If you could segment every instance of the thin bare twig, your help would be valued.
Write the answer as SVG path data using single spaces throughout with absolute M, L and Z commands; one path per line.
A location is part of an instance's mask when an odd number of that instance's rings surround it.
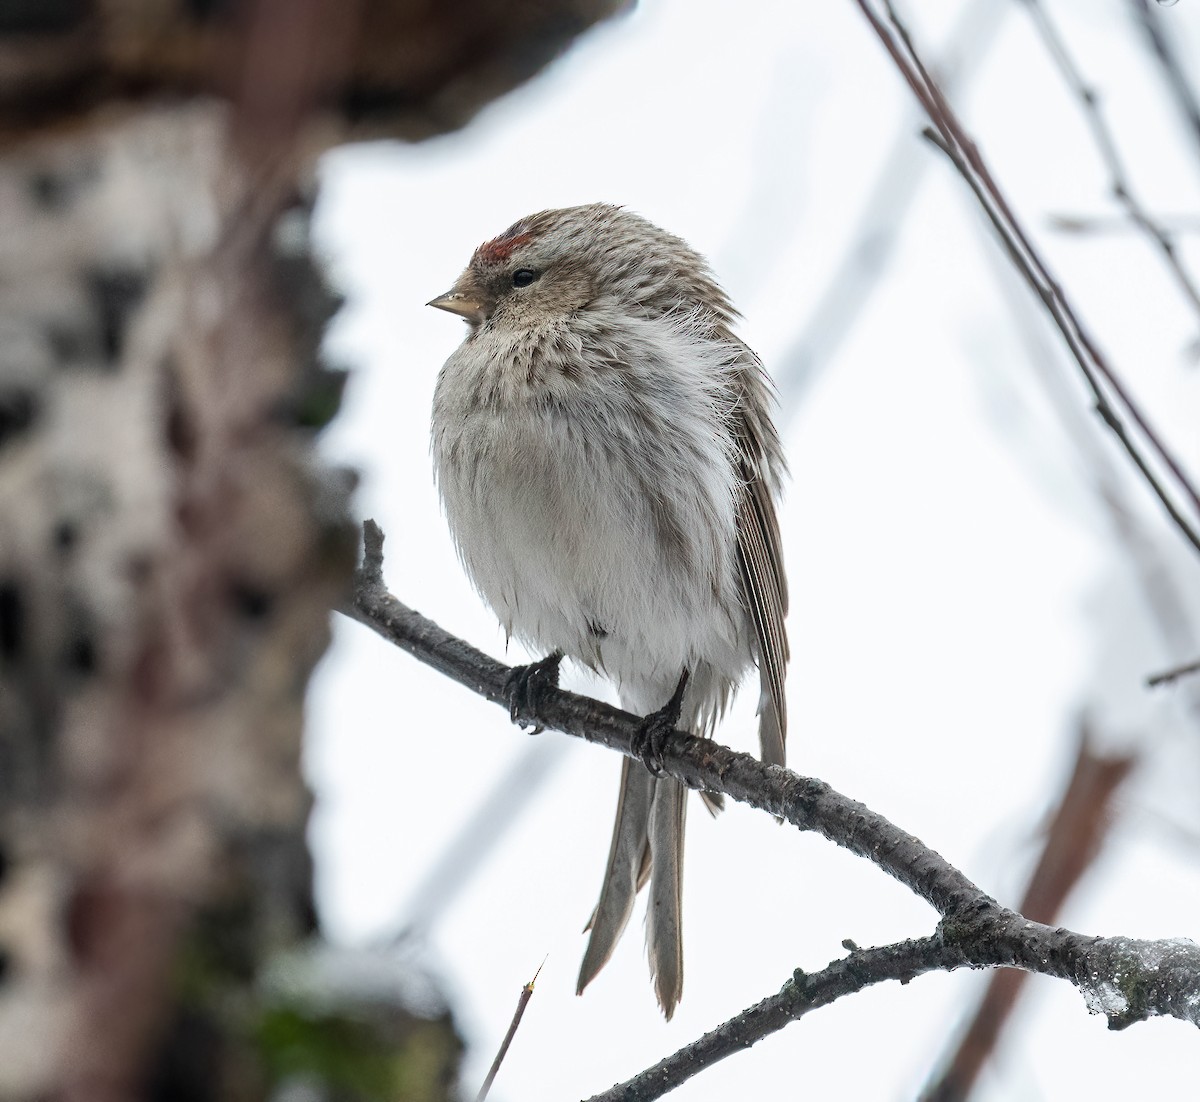
M 1087 235 L 1126 234 L 1137 229 L 1127 217 L 1061 213 L 1048 216 L 1048 224 L 1052 229 L 1065 234 Z M 1167 234 L 1175 237 L 1200 233 L 1200 216 L 1176 214 L 1161 215 L 1156 220 Z
M 1009 966 L 1067 979 L 1079 988 L 1092 1011 L 1105 1014 L 1111 1028 L 1121 1028 L 1154 1015 L 1172 1015 L 1200 1026 L 1200 946 L 1186 940 L 1160 941 L 1091 937 L 1034 922 L 1000 905 L 940 855 L 877 813 L 814 778 L 806 778 L 685 732 L 675 731 L 664 742 L 662 771 L 692 789 L 721 793 L 823 837 L 870 861 L 932 905 L 942 916 L 934 936 L 874 950 L 852 950 L 849 957 L 812 977 L 795 976 L 780 994 L 757 1005 L 654 1069 L 596 1099 L 656 1099 L 709 1064 L 743 1048 L 809 1010 L 886 978 L 906 979 L 932 969 Z M 383 534 L 371 520 L 364 523 L 364 557 L 349 614 L 428 665 L 489 700 L 508 707 L 506 686 L 511 670 L 402 604 L 385 589 L 382 576 Z M 596 700 L 548 687 L 521 718 L 633 756 L 640 718 Z
M 1097 412 L 1117 437 L 1182 534 L 1200 553 L 1200 533 L 1182 512 L 1147 460 L 1104 389 L 1110 389 L 1173 479 L 1178 491 L 1187 499 L 1200 522 L 1200 495 L 1090 336 L 1019 222 L 975 145 L 959 121 L 921 59 L 909 33 L 890 0 L 884 0 L 894 34 L 866 0 L 855 0 L 936 128 L 926 132 L 953 163 L 976 196 L 1015 265 L 1047 309 L 1062 334 L 1093 395 Z
M 903 70 L 942 138 L 941 146 L 977 195 L 1026 279 L 1043 301 L 1067 343 L 1096 399 L 1096 411 L 1115 433 L 1185 535 L 1200 551 L 1200 535 L 1185 521 L 1143 457 L 1099 383 L 1098 376 L 1105 380 L 1199 514 L 1200 496 L 1183 469 L 1151 426 L 1091 337 L 1025 231 L 983 159 L 974 140 L 965 131 L 940 88 L 927 69 L 892 1 L 884 0 L 890 21 L 899 35 L 911 67 Z M 869 9 L 865 0 L 857 0 L 879 34 L 888 35 L 885 28 Z M 897 50 L 892 55 L 902 67 L 906 58 Z M 886 37 L 891 52 L 892 40 Z
M 1146 683 L 1147 687 L 1153 688 L 1173 682 L 1186 676 L 1200 672 L 1200 659 L 1163 671 L 1147 678 Z
M 1186 583 L 1175 576 L 1171 560 L 1144 517 L 1130 503 L 1122 470 L 1092 432 L 1057 360 L 1055 352 L 1037 323 L 1034 304 L 1018 290 L 1019 275 L 1009 266 L 993 264 L 1001 292 L 1013 313 L 1016 330 L 1026 348 L 1026 354 L 1073 448 L 1080 454 L 1083 475 L 1092 486 L 1107 521 L 1142 594 L 1149 617 L 1169 660 L 1195 651 L 1198 633 L 1187 608 Z M 1200 685 L 1184 696 L 1183 705 L 1200 730 Z
M 1134 194 L 1124 162 L 1119 152 L 1114 135 L 1106 120 L 1097 89 L 1085 79 L 1041 0 L 1020 0 L 1028 9 L 1035 27 L 1063 79 L 1079 102 L 1097 148 L 1109 174 L 1112 194 L 1124 208 L 1129 218 L 1159 250 L 1181 291 L 1196 313 L 1200 317 L 1200 293 L 1183 263 L 1171 237 Z
M 1041 322 L 1035 303 L 1027 296 L 1018 274 L 999 255 L 990 239 L 986 242 L 987 256 L 1029 360 L 1073 448 L 1079 453 L 1081 475 L 1091 486 L 1115 538 L 1115 546 L 1144 596 L 1147 613 L 1169 655 L 1192 651 L 1196 637 L 1188 615 L 1183 589 L 1144 518 L 1128 504 L 1124 473 L 1088 423 Z M 1113 828 L 1115 786 L 1123 780 L 1130 758 L 1098 759 L 1083 742 L 1078 752 L 1076 766 L 1060 801 L 1060 809 L 1047 834 L 1043 855 L 1019 910 L 1040 921 L 1052 922 L 1068 890 L 1084 873 L 1102 835 Z M 945 1071 L 922 1095 L 924 1102 L 961 1102 L 970 1096 L 981 1070 L 993 1051 L 1026 979 L 1021 972 L 1002 970 L 991 977 L 987 990 Z M 1181 703 L 1195 721 L 1200 720 L 1200 693 L 1184 694 Z M 1164 735 L 1152 726 L 1141 741 L 1143 755 Z
M 476 1102 L 485 1102 L 494 1081 L 523 1017 L 527 1006 L 533 994 L 536 981 L 545 961 L 536 970 L 534 977 L 523 986 L 519 995 L 518 1003 L 509 1027 L 477 1096 Z

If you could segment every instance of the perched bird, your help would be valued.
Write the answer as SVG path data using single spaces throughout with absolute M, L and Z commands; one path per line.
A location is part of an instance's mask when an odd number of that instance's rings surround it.
M 615 681 L 623 707 L 643 717 L 644 764 L 625 758 L 611 850 L 579 979 L 580 992 L 608 960 L 631 915 L 635 896 L 648 879 L 647 947 L 653 982 L 662 1011 L 670 1019 L 682 991 L 681 884 L 686 789 L 652 771 L 663 736 L 675 725 L 708 737 L 750 665 L 759 667 L 761 759 L 784 764 L 787 595 L 775 506 L 786 466 L 770 412 L 771 390 L 758 358 L 730 331 L 736 313 L 702 257 L 681 240 L 618 206 L 595 204 L 531 214 L 479 248 L 451 290 L 428 304 L 466 318 L 470 331 L 440 372 L 433 405 L 432 455 L 443 506 L 465 568 L 509 635 L 549 657 L 522 670 L 512 685 L 514 718 L 521 718 L 522 700 L 568 656 Z

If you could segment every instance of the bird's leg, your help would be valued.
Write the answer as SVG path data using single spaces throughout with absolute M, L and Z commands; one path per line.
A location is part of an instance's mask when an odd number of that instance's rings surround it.
M 670 699 L 664 707 L 643 717 L 631 745 L 632 752 L 640 758 L 648 770 L 656 777 L 660 774 L 663 762 L 663 751 L 667 738 L 676 727 L 679 721 L 684 695 L 689 678 L 689 670 L 685 668 Z
M 531 734 L 538 734 L 544 729 L 534 716 L 539 699 L 547 688 L 558 688 L 559 667 L 564 656 L 561 651 L 555 651 L 539 661 L 513 668 L 505 680 L 504 693 L 508 703 L 512 721 L 523 728 L 528 725 L 533 728 Z

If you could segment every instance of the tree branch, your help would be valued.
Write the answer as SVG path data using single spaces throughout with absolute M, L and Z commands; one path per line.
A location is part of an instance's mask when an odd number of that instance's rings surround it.
M 812 1009 L 888 978 L 906 980 L 929 970 L 1010 966 L 1070 980 L 1083 994 L 1090 1010 L 1107 1016 L 1112 1029 L 1157 1015 L 1171 1015 L 1200 1025 L 1200 946 L 1186 940 L 1153 941 L 1091 937 L 1034 922 L 1000 905 L 936 852 L 880 815 L 816 779 L 803 777 L 704 739 L 677 730 L 666 740 L 662 771 L 691 788 L 718 792 L 821 835 L 878 866 L 936 908 L 942 918 L 932 937 L 869 950 L 858 950 L 813 976 L 796 975 L 779 994 L 764 1000 L 661 1064 L 594 1100 L 657 1098 L 705 1066 L 746 1047 Z M 383 534 L 373 520 L 364 522 L 364 555 L 348 614 L 423 662 L 489 700 L 507 706 L 503 685 L 511 670 L 403 604 L 386 590 L 382 578 Z M 601 702 L 562 690 L 547 690 L 524 719 L 631 755 L 639 718 Z
M 777 994 L 767 998 L 630 1079 L 592 1097 L 586 1102 L 645 1102 L 657 1098 L 679 1084 L 705 1068 L 748 1047 L 811 1011 L 878 983 L 896 979 L 903 983 L 930 970 L 951 970 L 967 963 L 959 950 L 936 936 L 863 950 L 853 949 L 848 957 L 832 962 L 820 972 L 809 974 L 799 969 Z
M 1200 294 L 1171 237 L 1161 223 L 1151 215 L 1134 192 L 1129 175 L 1103 111 L 1100 94 L 1084 77 L 1041 0 L 1023 0 L 1030 13 L 1034 25 L 1059 73 L 1079 103 L 1098 151 L 1108 173 L 1111 194 L 1124 208 L 1129 219 L 1157 248 L 1180 290 L 1196 314 L 1200 316 Z
M 922 60 L 907 29 L 890 0 L 883 0 L 892 31 L 867 0 L 855 0 L 934 126 L 926 135 L 946 154 L 972 190 L 998 234 L 1017 270 L 1042 302 L 1061 333 L 1093 395 L 1096 412 L 1117 437 L 1184 537 L 1200 552 L 1200 493 L 1145 415 L 1081 321 L 1018 219 L 980 154 Z M 1110 391 L 1170 475 L 1179 494 L 1190 504 L 1195 523 L 1187 518 L 1145 456 L 1107 392 Z
M 741 1051 L 813 1010 L 881 982 L 897 980 L 903 984 L 930 971 L 1009 966 L 1072 980 L 1079 987 L 1091 1012 L 1107 1014 L 1110 1028 L 1120 1029 L 1145 1016 L 1133 1010 L 1126 990 L 1152 988 L 1164 1001 L 1186 1011 L 1174 1015 L 1199 1024 L 1197 969 L 1200 964 L 1200 947 L 1189 941 L 1138 941 L 1120 938 L 1093 938 L 1027 921 L 1019 915 L 988 901 L 966 920 L 941 923 L 933 936 L 865 950 L 853 948 L 848 956 L 811 975 L 798 970 L 777 995 L 766 998 L 638 1075 L 590 1098 L 586 1102 L 651 1102 L 721 1059 Z
M 839 793 L 820 780 L 801 777 L 785 769 L 766 765 L 748 754 L 735 752 L 710 740 L 676 730 L 669 739 L 664 772 L 693 789 L 726 793 L 732 798 L 786 820 L 801 829 L 816 831 L 840 846 L 871 860 L 944 914 L 955 913 L 986 897 L 976 885 L 932 850 L 867 807 Z M 494 703 L 508 707 L 504 687 L 511 668 L 486 655 L 397 600 L 382 584 L 382 533 L 373 521 L 364 523 L 365 558 L 356 579 L 353 609 L 346 612 L 428 665 Z M 548 691 L 526 719 L 633 757 L 632 743 L 639 731 L 639 718 L 605 703 L 562 690 Z
M 1147 678 L 1145 683 L 1147 687 L 1152 688 L 1171 683 L 1192 674 L 1200 673 L 1200 658 L 1193 661 L 1162 671 Z
M 1046 923 L 1053 922 L 1067 899 L 1095 859 L 1107 837 L 1113 818 L 1113 799 L 1137 762 L 1136 756 L 1104 756 L 1096 751 L 1086 718 L 1082 720 L 1075 764 L 1053 819 L 1045 833 L 1044 847 L 1020 905 L 1021 913 Z M 921 1094 L 921 1102 L 965 1102 L 994 1051 L 1028 976 L 1020 970 L 998 970 L 993 974 L 968 1026 L 963 1030 L 943 1068 Z

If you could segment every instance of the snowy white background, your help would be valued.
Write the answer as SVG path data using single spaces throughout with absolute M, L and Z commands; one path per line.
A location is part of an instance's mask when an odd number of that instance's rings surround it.
M 354 371 L 344 412 L 326 438 L 327 453 L 362 470 L 359 510 L 387 532 L 386 576 L 396 595 L 501 658 L 504 640 L 462 573 L 439 514 L 427 452 L 428 414 L 437 370 L 463 334 L 460 322 L 423 304 L 449 287 L 477 244 L 534 209 L 600 200 L 622 203 L 681 235 L 709 256 L 745 317 L 740 332 L 783 383 L 783 432 L 794 476 L 782 518 L 791 588 L 790 761 L 912 830 L 1003 902 L 1017 904 L 1074 751 L 1076 714 L 1086 706 L 1111 751 L 1140 745 L 1147 763 L 1123 793 L 1119 828 L 1059 920 L 1083 932 L 1200 937 L 1200 731 L 1181 722 L 1174 693 L 1147 694 L 1140 679 L 1177 659 L 1158 643 L 1088 476 L 1033 368 L 1021 326 L 1043 336 L 1086 424 L 1123 476 L 1129 465 L 1096 422 L 1055 338 L 1006 271 L 962 182 L 925 142 L 911 97 L 853 2 L 644 0 L 639 10 L 594 32 L 544 76 L 488 110 L 463 132 L 412 148 L 386 144 L 345 149 L 324 162 L 319 241 L 349 299 L 331 335 L 330 352 Z M 582 1098 L 630 1075 L 782 985 L 796 966 L 814 971 L 840 955 L 844 937 L 869 946 L 931 931 L 935 913 L 868 863 L 735 805 L 716 822 L 692 804 L 685 881 L 685 992 L 673 1022 L 661 1021 L 648 982 L 638 912 L 614 959 L 581 999 L 573 987 L 609 841 L 619 760 L 552 733 L 528 739 L 503 714 L 343 619 L 311 697 L 308 771 L 319 801 L 313 827 L 322 911 L 330 936 L 354 946 L 385 940 L 420 910 L 423 877 L 499 778 L 520 759 L 547 776 L 423 940 L 418 959 L 446 985 L 470 1046 L 462 1089 L 471 1098 L 505 1030 L 520 987 L 549 954 L 525 1021 L 491 1096 L 500 1101 Z M 918 40 L 932 58 L 966 12 L 986 28 L 960 78 L 962 115 L 1080 310 L 1151 415 L 1200 477 L 1200 372 L 1187 355 L 1200 327 L 1149 244 L 1129 230 L 1073 237 L 1050 227 L 1051 214 L 1114 216 L 1107 178 L 1083 123 L 1019 2 L 930 0 L 909 6 Z M 986 978 L 961 972 L 883 986 L 836 1003 L 686 1084 L 675 1098 L 913 1098 Z M 1069 985 L 1036 979 L 979 1096 L 983 1099 L 1166 1097 L 1195 1090 L 1200 1054 L 1195 1028 L 1161 1019 L 1112 1035 Z M 1049 8 L 1103 100 L 1140 193 L 1164 217 L 1200 212 L 1200 159 L 1166 97 L 1125 0 L 1049 0 Z M 863 208 L 897 142 L 909 144 L 923 180 L 877 292 L 808 387 L 793 387 L 797 342 L 861 223 Z M 1200 559 L 1163 523 L 1144 486 L 1128 478 L 1129 495 L 1195 605 L 1200 605 Z M 1200 0 L 1185 0 L 1160 12 L 1183 57 L 1200 58 Z M 751 692 L 720 731 L 738 749 L 755 745 Z M 1200 269 L 1200 249 L 1185 237 L 1182 254 Z

